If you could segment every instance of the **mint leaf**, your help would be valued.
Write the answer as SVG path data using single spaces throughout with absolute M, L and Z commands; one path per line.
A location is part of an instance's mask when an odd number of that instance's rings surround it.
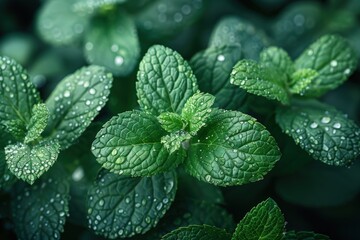
M 214 103 L 215 99 L 215 97 L 210 94 L 206 93 L 202 93 L 198 92 L 200 93 L 196 93 L 188 99 L 184 106 L 182 110 L 181 115 L 188 123 L 189 132 L 193 135 L 200 129 L 204 126 L 211 113 L 212 109 L 211 108 Z
M 112 83 L 112 77 L 110 73 L 107 73 L 103 67 L 95 66 L 90 66 L 88 67 L 84 67 L 72 74 L 64 78 L 56 88 L 46 102 L 48 108 L 51 116 L 48 123 L 47 131 L 51 137 L 58 140 L 62 149 L 69 147 L 82 133 L 91 122 L 106 103 Z
M 16 177 L 10 172 L 6 163 L 4 150 L 0 150 L 0 190 L 1 190 L 12 185 L 16 180 Z
M 65 220 L 69 210 L 68 206 L 69 198 L 69 183 L 65 177 L 59 173 L 59 168 L 53 171 L 42 178 L 33 185 L 18 185 L 15 196 L 11 202 L 12 215 L 14 221 L 16 234 L 19 239 L 60 239 L 60 233 L 63 231 Z
M 332 165 L 341 166 L 350 164 L 356 159 L 360 152 L 360 129 L 356 124 L 332 107 L 315 101 L 297 101 L 292 106 L 277 109 L 276 120 L 284 132 L 293 138 L 297 144 L 311 155 L 314 159 L 319 160 L 327 164 Z
M 293 231 L 289 231 L 288 233 L 287 231 L 283 239 L 284 240 L 329 240 L 331 239 L 327 236 L 308 231 L 301 231 L 297 232 Z
M 115 11 L 108 14 L 96 16 L 91 22 L 91 25 L 85 36 L 85 46 L 84 50 L 86 58 L 90 63 L 100 65 L 105 67 L 115 75 L 122 76 L 130 74 L 138 63 L 138 61 L 140 50 L 139 42 L 135 25 L 131 17 L 122 11 Z
M 275 163 L 280 157 L 280 153 L 275 141 L 265 127 L 248 115 L 234 111 L 214 110 L 207 123 L 207 126 L 201 129 L 198 133 L 198 141 L 193 141 L 190 146 L 187 159 L 185 162 L 185 169 L 191 175 L 203 181 L 222 186 L 235 185 L 239 185 L 260 180 L 266 173 L 272 169 Z
M 265 239 L 282 240 L 285 228 L 285 221 L 280 209 L 274 201 L 270 198 L 260 203 L 249 212 L 245 216 L 239 223 L 232 238 L 234 240 L 252 240 Z
M 205 225 L 191 225 L 186 227 L 181 227 L 167 234 L 160 239 L 167 240 L 182 240 L 195 239 L 220 240 L 226 240 L 226 239 L 230 240 L 232 236 L 223 229 L 211 226 Z
M 186 123 L 183 118 L 179 115 L 175 113 L 169 112 L 163 112 L 165 113 L 161 113 L 158 117 L 158 119 L 163 129 L 167 131 L 168 132 L 174 132 L 185 128 L 186 124 Z
M 277 68 L 282 74 L 286 74 L 289 77 L 295 71 L 293 62 L 292 61 L 290 57 L 285 50 L 282 49 L 277 47 L 271 47 L 264 49 L 260 54 L 260 60 L 261 64 L 262 64 L 268 68 Z
M 161 143 L 165 145 L 164 146 L 169 152 L 171 154 L 179 149 L 183 146 L 184 149 L 187 149 L 189 143 L 185 141 L 187 141 L 190 140 L 192 136 L 188 132 L 181 130 L 180 131 L 174 132 L 162 137 L 161 139 Z
M 300 69 L 296 71 L 291 75 L 291 79 L 289 89 L 290 92 L 296 94 L 304 95 L 305 92 L 309 87 L 314 79 L 318 76 L 318 72 L 312 69 Z
M 13 120 L 19 120 L 23 123 L 24 127 L 30 119 L 33 105 L 39 102 L 40 100 L 39 94 L 30 80 L 26 70 L 14 60 L 10 58 L 6 57 L 0 57 L 0 121 Z
M 140 63 L 138 74 L 138 80 L 136 84 L 137 95 L 140 106 L 143 110 L 158 116 L 161 112 L 171 112 L 180 113 L 180 112 L 188 98 L 194 94 L 197 90 L 197 86 L 196 79 L 188 63 L 176 52 L 163 46 L 155 45 L 150 48 Z
M 268 68 L 259 64 L 252 60 L 240 60 L 234 67 L 230 77 L 230 83 L 236 85 L 250 93 L 270 99 L 279 101 L 283 104 L 289 104 L 289 96 L 285 88 L 284 84 L 286 80 L 282 74 L 273 68 Z
M 45 104 L 41 103 L 42 104 L 38 104 L 34 105 L 32 112 L 32 116 L 28 125 L 27 126 L 27 133 L 25 137 L 24 142 L 26 144 L 33 141 L 38 139 L 45 128 L 48 122 L 49 115 L 49 111 L 46 106 Z
M 46 1 L 43 6 L 39 13 L 37 23 L 37 28 L 40 35 L 44 40 L 50 43 L 58 45 L 67 44 L 71 43 L 79 38 L 83 33 L 88 23 L 89 16 L 84 14 L 79 14 L 75 12 L 73 8 L 74 0 L 53 0 L 51 1 Z
M 343 83 L 356 68 L 357 64 L 357 58 L 355 53 L 351 48 L 347 41 L 341 37 L 336 35 L 325 35 L 316 41 L 307 49 L 303 53 L 295 62 L 295 67 L 298 69 L 308 68 L 316 70 L 319 74 L 308 87 L 304 93 L 305 96 L 320 96 L 330 90 L 334 89 Z
M 88 211 L 89 227 L 93 229 L 96 233 L 109 238 L 119 238 L 130 237 L 137 234 L 142 234 L 146 232 L 156 225 L 169 208 L 175 197 L 177 185 L 177 181 L 175 172 L 170 172 L 164 173 L 147 178 L 134 178 L 126 176 L 120 176 L 104 170 L 100 172 L 96 181 L 89 191 Z
M 51 140 L 45 139 L 37 144 L 32 146 L 20 143 L 9 145 L 5 148 L 6 161 L 10 171 L 18 178 L 23 180 L 31 184 L 37 179 L 52 166 L 55 162 L 58 156 L 60 147 L 58 142 L 55 140 Z
M 190 64 L 198 80 L 199 87 L 201 91 L 210 93 L 216 97 L 214 106 L 223 108 L 232 109 L 237 108 L 243 104 L 246 97 L 246 93 L 245 91 L 234 86 L 229 82 L 231 72 L 234 65 L 241 59 L 242 55 L 241 48 L 234 46 L 223 46 L 219 47 L 211 47 L 198 53 L 190 59 Z
M 92 145 L 92 151 L 98 162 L 105 168 L 114 173 L 135 176 L 149 176 L 157 173 L 166 171 L 178 165 L 183 159 L 183 155 L 181 151 L 170 155 L 168 151 L 161 142 L 161 138 L 168 133 L 163 130 L 155 116 L 139 111 L 124 112 L 109 120 L 98 133 Z
M 73 9 L 74 11 L 79 13 L 80 14 L 91 14 L 95 12 L 97 10 L 103 8 L 108 9 L 106 8 L 111 8 L 114 6 L 113 5 L 126 2 L 128 0 L 77 0 L 73 5 Z

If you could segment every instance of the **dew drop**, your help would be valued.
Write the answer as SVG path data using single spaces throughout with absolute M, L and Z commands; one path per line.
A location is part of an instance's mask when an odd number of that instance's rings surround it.
M 96 93 L 96 90 L 93 88 L 92 87 L 89 91 L 90 94 L 93 95 Z
M 323 117 L 321 120 L 322 123 L 326 123 L 325 124 L 330 122 L 332 120 L 328 117 Z
M 116 155 L 118 151 L 116 150 L 118 149 L 113 149 L 111 153 L 113 156 Z
M 88 106 L 92 103 L 90 102 L 92 101 L 88 100 L 84 103 Z
M 122 56 L 116 56 L 114 60 L 115 65 L 119 66 L 123 64 L 124 60 Z
M 332 60 L 330 63 L 330 64 L 332 67 L 336 67 L 338 63 L 337 62 L 336 60 Z
M 225 60 L 225 56 L 223 55 L 218 55 L 217 58 L 217 60 L 221 62 Z
M 314 129 L 318 127 L 318 124 L 314 122 L 309 126 Z
M 344 74 L 348 75 L 348 73 L 349 75 L 351 71 L 348 67 L 346 70 L 345 68 Z
M 206 175 L 205 178 L 205 180 L 209 182 L 211 180 L 211 176 L 210 175 Z
M 102 206 L 104 205 L 104 200 L 102 199 L 99 201 L 99 205 Z
M 71 94 L 70 91 L 66 90 L 64 93 L 64 97 L 70 97 Z
M 335 123 L 333 126 L 334 128 L 339 129 L 341 128 L 341 124 L 339 123 Z

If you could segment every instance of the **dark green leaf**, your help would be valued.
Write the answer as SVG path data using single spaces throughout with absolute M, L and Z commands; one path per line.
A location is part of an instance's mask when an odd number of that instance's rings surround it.
M 229 240 L 231 239 L 231 235 L 224 230 L 219 228 L 207 225 L 192 225 L 185 227 L 181 227 L 167 234 L 160 239 L 167 240 L 187 240 L 191 239 L 196 240 Z
M 33 106 L 32 112 L 32 116 L 27 127 L 27 133 L 25 137 L 24 142 L 26 144 L 33 141 L 38 139 L 45 128 L 48 122 L 49 115 L 49 111 L 46 106 L 45 104 L 41 103 L 42 104 L 37 104 Z
M 331 239 L 327 236 L 308 231 L 301 231 L 297 232 L 293 231 L 289 231 L 288 233 L 287 231 L 283 239 L 284 240 L 329 240 Z
M 163 112 L 165 113 L 161 113 L 158 117 L 158 119 L 163 129 L 171 133 L 172 132 L 178 131 L 184 129 L 186 125 L 186 123 L 182 117 L 176 113 L 168 112 Z

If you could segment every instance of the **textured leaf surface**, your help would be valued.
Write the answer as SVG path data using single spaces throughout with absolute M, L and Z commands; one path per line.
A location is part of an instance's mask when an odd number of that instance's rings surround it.
M 269 68 L 276 68 L 283 74 L 287 74 L 287 76 L 291 76 L 295 69 L 294 70 L 294 65 L 290 57 L 287 53 L 287 52 L 280 48 L 274 47 L 270 47 L 265 49 L 260 53 L 260 62 L 265 66 Z
M 240 112 L 216 110 L 209 119 L 206 126 L 198 132 L 198 142 L 194 140 L 191 144 L 185 164 L 186 171 L 193 176 L 201 180 L 217 185 L 225 186 L 230 185 L 239 185 L 255 181 L 262 179 L 265 174 L 272 169 L 275 163 L 280 157 L 280 152 L 274 139 L 266 129 L 253 118 Z
M 292 93 L 303 95 L 309 87 L 314 79 L 318 76 L 318 72 L 312 69 L 300 69 L 296 71 L 291 75 L 290 87 L 289 85 L 289 91 Z
M 283 75 L 274 68 L 268 68 L 259 64 L 252 60 L 240 60 L 234 67 L 230 77 L 230 83 L 236 85 L 250 93 L 268 98 L 268 99 L 277 100 L 284 104 L 289 104 L 289 97 L 284 85 L 286 79 L 284 79 L 285 75 Z
M 309 48 L 305 50 L 301 56 L 295 61 L 295 66 L 297 69 L 308 68 L 316 70 L 319 74 L 312 82 L 304 95 L 309 96 L 319 96 L 337 87 L 343 83 L 356 68 L 357 64 L 357 58 L 355 53 L 345 39 L 336 35 L 325 35 L 312 44 Z
M 18 239 L 60 239 L 60 234 L 63 230 L 65 219 L 68 214 L 69 190 L 69 185 L 65 177 L 53 171 L 50 177 L 49 173 L 34 185 L 23 185 L 18 187 L 12 203 L 12 213 L 16 232 Z
M 104 7 L 102 8 L 112 7 L 112 5 L 126 2 L 128 0 L 76 0 L 74 4 L 73 5 L 72 9 L 79 14 L 91 14 L 95 12 L 93 11 L 99 10 L 97 9 Z
M 47 128 L 52 138 L 58 139 L 62 149 L 69 147 L 82 133 L 91 122 L 106 103 L 112 83 L 112 78 L 111 74 L 106 72 L 103 67 L 93 66 L 81 68 L 81 69 L 63 79 L 53 92 L 46 102 L 50 115 L 49 124 Z
M 244 217 L 239 223 L 231 240 L 256 240 L 261 239 L 282 240 L 285 228 L 285 219 L 276 203 L 272 199 L 268 199 L 260 203 L 249 212 Z
M 327 236 L 308 231 L 301 231 L 297 232 L 293 231 L 289 231 L 288 233 L 287 231 L 283 239 L 284 240 L 329 240 L 331 239 Z
M 215 96 L 215 101 L 214 106 L 229 109 L 235 109 L 243 104 L 246 96 L 246 92 L 238 87 L 232 85 L 229 81 L 231 72 L 234 65 L 241 59 L 242 55 L 241 48 L 234 46 L 223 46 L 219 47 L 211 47 L 198 53 L 191 59 L 190 64 L 198 80 L 199 87 L 201 91 L 209 93 Z
M 37 27 L 38 31 L 43 39 L 50 43 L 58 45 L 64 44 L 68 44 L 78 39 L 83 33 L 87 25 L 89 17 L 85 14 L 79 14 L 74 11 L 73 5 L 77 0 L 53 0 L 51 1 L 46 1 L 43 6 L 39 13 L 37 23 Z
M 104 66 L 115 75 L 122 76 L 129 75 L 137 64 L 140 52 L 139 42 L 135 25 L 131 17 L 122 11 L 116 11 L 108 14 L 95 17 L 91 22 L 91 26 L 85 36 L 85 56 L 90 63 Z
M 0 121 L 9 120 L 20 120 L 24 125 L 30 120 L 32 108 L 34 104 L 38 103 L 40 100 L 39 94 L 31 82 L 27 73 L 22 66 L 18 64 L 15 60 L 7 57 L 0 57 Z
M 169 132 L 174 132 L 185 128 L 186 124 L 186 123 L 183 118 L 179 115 L 175 113 L 169 112 L 163 112 L 165 113 L 161 113 L 158 117 L 158 119 L 163 129 Z
M 293 138 L 297 144 L 311 155 L 315 159 L 330 165 L 348 165 L 352 163 L 360 153 L 360 129 L 354 122 L 332 107 L 315 101 L 299 101 L 291 106 L 278 109 L 276 116 L 276 120 L 284 132 Z
M 57 140 L 50 140 L 46 139 L 33 146 L 25 145 L 27 144 L 20 143 L 9 145 L 5 148 L 6 161 L 10 171 L 18 178 L 23 180 L 31 184 L 37 179 L 52 166 L 55 162 L 59 153 L 59 149 L 60 147 Z
M 28 143 L 30 142 L 38 139 L 45 128 L 48 122 L 49 114 L 49 112 L 45 104 L 35 104 L 32 111 L 32 116 L 29 123 L 27 127 L 27 133 L 24 140 L 24 143 Z
M 179 228 L 167 234 L 160 239 L 167 240 L 186 240 L 190 239 L 199 240 L 229 240 L 231 239 L 231 235 L 224 230 L 219 228 L 207 225 L 189 225 L 191 226 L 183 227 Z
M 117 238 L 129 237 L 138 234 L 143 234 L 156 225 L 161 217 L 166 213 L 175 197 L 177 185 L 177 181 L 175 172 L 167 172 L 147 178 L 134 178 L 126 176 L 120 176 L 104 170 L 100 172 L 96 181 L 89 191 L 88 212 L 89 225 L 96 233 L 112 239 Z
M 166 171 L 178 165 L 183 159 L 181 151 L 170 155 L 161 142 L 161 137 L 168 133 L 162 129 L 155 116 L 139 111 L 131 111 L 122 113 L 108 121 L 98 133 L 92 147 L 92 151 L 100 165 L 114 173 L 135 176 L 149 176 L 161 172 Z
M 180 112 L 188 98 L 192 96 L 196 92 L 197 88 L 196 78 L 187 62 L 176 52 L 168 48 L 159 45 L 155 45 L 148 50 L 141 62 L 139 67 L 138 78 L 136 85 L 138 101 L 142 109 L 156 115 L 158 115 L 163 112 L 173 112 L 180 113 Z
M 181 131 L 174 132 L 162 137 L 161 139 L 161 143 L 165 145 L 163 146 L 168 150 L 170 154 L 176 151 L 182 147 L 182 144 L 187 144 L 184 142 L 190 140 L 192 136 L 188 132 L 180 130 Z

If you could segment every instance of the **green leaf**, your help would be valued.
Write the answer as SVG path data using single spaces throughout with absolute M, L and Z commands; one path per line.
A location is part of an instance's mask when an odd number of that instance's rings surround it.
M 310 101 L 301 101 L 296 102 L 290 107 L 279 108 L 276 113 L 276 120 L 284 132 L 293 138 L 297 144 L 311 155 L 314 159 L 319 160 L 327 164 L 339 166 L 348 165 L 359 156 L 360 150 L 360 129 L 354 122 L 332 107 L 318 102 L 309 100 Z
M 137 234 L 142 234 L 146 232 L 156 225 L 170 207 L 175 197 L 177 186 L 177 180 L 175 172 L 168 172 L 146 178 L 134 178 L 126 176 L 120 176 L 104 170 L 100 172 L 96 181 L 89 191 L 88 211 L 89 227 L 93 229 L 96 233 L 111 239 L 118 238 L 130 237 Z
M 188 98 L 190 98 L 197 90 L 197 85 L 196 78 L 187 62 L 176 52 L 170 49 L 160 45 L 155 45 L 150 48 L 140 63 L 138 74 L 138 80 L 136 85 L 138 101 L 142 109 L 157 116 L 163 112 L 171 112 L 180 113 Z
M 282 240 L 285 228 L 285 221 L 284 217 L 276 203 L 270 198 L 260 203 L 249 212 L 245 216 L 239 223 L 232 238 L 234 240 L 256 240 L 261 239 Z
M 285 75 L 283 75 L 274 68 L 268 68 L 259 64 L 252 60 L 240 60 L 234 67 L 230 77 L 230 83 L 236 85 L 250 93 L 270 99 L 279 101 L 283 104 L 289 104 L 289 96 L 287 91 L 284 85 L 286 79 L 284 79 Z
M 4 131 L 5 131 L 10 134 L 11 134 L 12 137 L 19 141 L 22 141 L 24 138 L 26 134 L 26 126 L 25 126 L 23 121 L 19 119 L 16 119 L 12 120 L 6 120 L 2 121 L 2 123 L 4 127 Z
M 190 134 L 194 135 L 195 134 L 204 126 L 211 113 L 212 109 L 211 108 L 214 103 L 215 99 L 215 97 L 210 94 L 206 93 L 202 93 L 198 92 L 189 98 L 185 104 L 183 110 L 182 108 L 181 116 L 188 122 Z
M 190 59 L 190 64 L 198 80 L 199 87 L 201 91 L 210 93 L 216 97 L 214 106 L 222 108 L 231 109 L 237 108 L 243 104 L 246 98 L 246 92 L 239 88 L 230 84 L 230 74 L 234 65 L 242 58 L 242 52 L 240 48 L 235 46 L 223 46 L 219 47 L 211 47 L 198 53 Z
M 15 182 L 17 178 L 10 172 L 6 163 L 4 150 L 0 150 L 0 190 L 1 190 L 10 186 Z
M 296 71 L 291 75 L 291 79 L 289 89 L 290 92 L 296 94 L 304 95 L 304 93 L 309 87 L 314 79 L 318 76 L 318 72 L 312 69 L 300 69 Z
M 302 54 L 295 62 L 295 67 L 298 69 L 308 68 L 316 70 L 319 74 L 308 87 L 304 93 L 305 96 L 320 96 L 330 90 L 334 89 L 343 83 L 356 68 L 357 66 L 357 58 L 355 53 L 346 40 L 339 36 L 335 35 L 325 35 L 316 41 L 309 47 Z
M 179 115 L 175 113 L 169 112 L 162 112 L 158 117 L 158 119 L 163 129 L 171 133 L 185 128 L 186 124 L 186 123 L 183 118 Z
M 128 0 L 76 0 L 74 4 L 72 9 L 79 14 L 92 14 L 97 11 L 95 10 L 101 9 L 113 8 L 113 5 L 123 3 L 127 1 Z
M 103 67 L 95 66 L 91 66 L 87 67 L 84 67 L 63 79 L 53 92 L 46 102 L 48 108 L 51 116 L 48 123 L 47 131 L 52 138 L 58 139 L 62 149 L 69 147 L 83 132 L 96 116 L 105 104 L 108 98 L 108 97 L 112 83 L 112 77 L 110 73 L 107 73 Z
M 276 68 L 282 73 L 287 75 L 288 77 L 292 75 L 292 74 L 295 70 L 294 65 L 290 57 L 285 50 L 282 49 L 277 47 L 271 47 L 264 49 L 260 54 L 260 60 L 261 64 L 262 64 L 268 68 Z
M 27 133 L 25 137 L 24 142 L 26 144 L 33 141 L 38 139 L 45 128 L 48 122 L 49 115 L 49 111 L 46 106 L 45 104 L 42 103 L 34 105 L 32 112 L 32 116 L 28 125 L 27 126 Z
M 64 44 L 68 44 L 73 42 L 79 38 L 83 33 L 87 26 L 89 18 L 89 15 L 85 14 L 79 14 L 74 11 L 73 5 L 77 0 L 52 0 L 44 3 L 42 8 L 39 13 L 37 21 L 37 29 L 41 37 L 46 41 L 52 44 L 60 45 Z
M 52 171 L 32 186 L 23 184 L 16 189 L 16 193 L 12 201 L 12 213 L 16 234 L 19 239 L 60 239 L 60 234 L 63 230 L 66 216 L 68 215 L 69 190 L 69 183 L 65 177 L 59 173 L 59 169 L 56 169 L 56 171 Z
M 266 129 L 252 117 L 240 112 L 215 110 L 210 117 L 206 127 L 202 128 L 197 135 L 199 140 L 191 143 L 185 165 L 186 171 L 191 175 L 203 181 L 222 186 L 235 185 L 239 185 L 260 180 L 265 174 L 271 170 L 280 157 L 279 149 L 274 139 Z
M 168 133 L 163 130 L 155 116 L 139 111 L 129 111 L 120 114 L 107 122 L 98 133 L 92 145 L 92 151 L 98 162 L 105 168 L 114 173 L 135 176 L 147 176 L 166 171 L 178 165 L 183 159 L 183 154 L 181 150 L 171 155 L 161 142 L 161 138 Z
M 131 17 L 123 11 L 115 11 L 108 14 L 96 16 L 91 22 L 91 25 L 85 36 L 85 46 L 84 50 L 86 58 L 90 63 L 100 65 L 105 67 L 115 75 L 120 76 L 124 76 L 130 74 L 138 63 L 138 61 L 140 50 L 139 42 L 135 25 Z
M 192 135 L 185 131 L 181 130 L 180 131 L 174 132 L 162 137 L 161 140 L 161 142 L 164 146 L 169 152 L 171 154 L 179 149 L 183 146 L 184 150 L 188 148 L 188 140 L 190 140 L 192 136 Z M 186 144 L 187 141 L 187 146 Z
M 56 140 L 51 140 L 45 139 L 37 144 L 32 146 L 20 143 L 9 145 L 5 148 L 6 161 L 10 171 L 18 178 L 23 180 L 31 184 L 37 179 L 53 165 L 58 157 L 59 151 L 60 146 Z
M 269 39 L 263 30 L 258 29 L 249 22 L 236 17 L 226 17 L 219 22 L 215 28 L 210 38 L 209 46 L 235 46 L 240 47 L 244 55 L 244 58 L 257 60 L 261 51 L 269 45 Z
M 30 80 L 26 70 L 14 60 L 10 58 L 6 57 L 0 57 L 0 121 L 13 120 L 19 120 L 23 123 L 24 127 L 30 119 L 33 105 L 39 102 L 40 98 L 39 94 Z
M 185 227 L 181 227 L 167 234 L 160 239 L 165 240 L 186 240 L 190 239 L 197 240 L 229 240 L 231 239 L 231 235 L 224 230 L 219 228 L 207 225 L 192 225 Z
M 331 239 L 327 236 L 320 234 L 315 233 L 310 231 L 301 231 L 297 232 L 293 231 L 289 231 L 288 233 L 287 231 L 283 239 L 284 240 L 329 240 Z

